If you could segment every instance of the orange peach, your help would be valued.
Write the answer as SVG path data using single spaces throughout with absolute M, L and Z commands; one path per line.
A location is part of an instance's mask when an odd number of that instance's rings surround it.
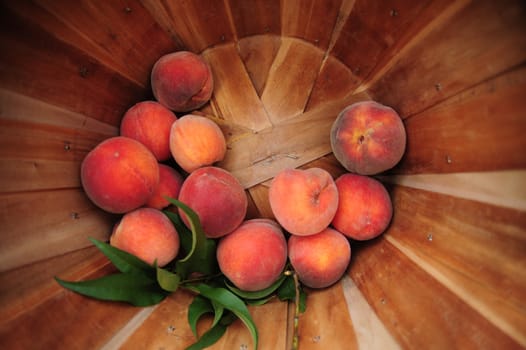
M 105 140 L 92 149 L 83 160 L 81 166 L 81 181 L 85 193 L 94 204 L 108 212 L 121 214 L 143 206 L 152 195 L 159 182 L 159 167 L 156 158 L 143 144 L 133 139 L 121 136 L 117 136 Z
M 292 234 L 299 235 L 309 235 L 317 233 L 328 227 L 336 212 L 338 204 L 338 194 L 335 183 L 330 174 L 326 170 L 319 168 L 310 168 L 305 170 L 297 169 L 286 169 L 279 172 L 271 182 L 269 190 L 269 201 L 273 214 L 277 220 L 285 230 Z
M 209 101 L 212 95 L 214 83 L 212 74 L 208 63 L 200 56 L 192 52 L 186 51 L 180 51 L 168 54 L 159 58 L 154 65 L 151 74 L 151 84 L 154 96 L 162 104 L 173 111 L 180 112 L 186 112 L 197 109 Z
M 200 167 L 212 165 L 216 162 L 220 161 L 224 158 L 226 151 L 226 143 L 224 135 L 218 125 L 210 119 L 202 116 L 188 114 L 178 119 L 172 126 L 170 137 L 170 150 L 175 160 L 183 170 L 189 173 Z
M 363 101 L 351 105 L 342 110 L 333 123 L 330 134 L 331 147 L 336 158 L 348 171 L 364 175 L 374 175 L 392 168 L 400 161 L 405 151 L 406 141 L 406 133 L 402 120 L 394 109 L 373 101 Z
M 180 246 L 180 242 L 178 234 L 174 226 L 167 216 L 157 209 L 149 208 L 140 208 L 133 211 L 126 213 L 114 227 L 110 240 L 111 245 L 134 255 L 147 263 L 152 264 L 156 261 L 159 267 L 165 266 L 177 256 Z
M 237 179 L 229 172 L 221 168 L 215 167 L 202 167 L 191 173 L 184 181 L 179 194 L 179 200 L 187 205 L 195 211 L 198 215 L 203 229 L 207 237 L 214 238 L 225 236 L 234 230 L 241 224 L 245 217 L 248 205 L 248 200 L 244 189 Z M 187 218 L 183 211 L 179 210 L 182 219 L 189 228 L 189 223 Z
M 172 124 L 178 119 L 173 112 L 157 102 L 153 101 L 144 101 L 136 104 L 127 110 L 121 121 L 120 128 L 120 135 L 132 138 L 144 144 L 154 155 L 158 161 L 164 161 L 169 159 L 171 155 L 169 143 L 169 138 Z
M 348 239 L 341 233 L 331 228 L 328 228 L 316 234 L 308 236 L 298 236 L 292 235 L 288 241 L 288 255 L 292 266 L 297 274 L 300 281 L 306 286 L 312 288 L 325 288 L 337 282 L 344 274 L 350 262 L 351 256 L 351 248 Z
M 271 219 L 251 219 L 243 222 L 238 228 L 228 235 L 220 239 L 217 248 L 217 260 L 221 271 L 237 288 L 247 291 L 258 291 L 266 288 L 273 284 L 280 276 L 284 269 L 287 259 L 287 243 L 281 228 Z
M 184 180 L 182 175 L 173 168 L 167 165 L 163 164 L 159 164 L 159 184 L 152 195 L 146 203 L 147 207 L 155 208 L 160 210 L 165 208 L 171 204 L 168 201 L 165 196 L 177 199 L 183 182 Z
M 378 236 L 384 232 L 390 223 L 393 214 L 392 203 L 389 194 L 381 182 L 371 177 L 351 173 L 347 173 L 337 178 L 335 182 L 339 192 L 339 204 L 336 214 L 333 219 L 332 224 L 334 228 L 350 238 L 357 240 L 366 240 L 374 238 Z

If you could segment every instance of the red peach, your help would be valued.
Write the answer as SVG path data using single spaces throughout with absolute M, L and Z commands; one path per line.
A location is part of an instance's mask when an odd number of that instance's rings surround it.
M 331 146 L 334 154 L 337 159 L 348 171 L 364 175 L 374 175 L 394 167 L 401 159 L 405 151 L 406 141 L 406 132 L 402 121 L 396 111 L 391 108 L 372 101 L 363 101 L 351 105 L 342 110 L 332 125 L 330 136 Z
M 288 241 L 288 255 L 292 266 L 297 274 L 299 279 L 305 286 L 313 288 L 325 288 L 335 283 L 343 276 L 349 264 L 351 257 L 351 248 L 348 239 L 341 233 L 331 228 L 328 228 L 316 234 L 308 236 L 291 236 Z
M 165 266 L 177 256 L 180 245 L 179 237 L 174 226 L 167 216 L 157 209 L 149 208 L 139 208 L 124 215 L 114 228 L 110 240 L 111 245 L 136 256 L 147 263 L 152 264 L 156 261 L 159 267 Z
M 169 143 L 169 138 L 172 124 L 178 119 L 173 112 L 162 105 L 154 101 L 144 101 L 136 104 L 127 110 L 121 121 L 120 130 L 120 135 L 132 138 L 144 144 L 154 155 L 158 161 L 164 161 L 169 159 L 171 155 Z
M 159 182 L 159 168 L 157 160 L 149 150 L 138 141 L 122 136 L 117 136 L 105 140 L 92 149 L 84 159 L 81 165 L 81 181 L 86 194 L 94 204 L 106 211 L 113 213 L 124 213 L 143 206 L 152 195 Z
M 278 222 L 291 234 L 300 235 L 308 235 L 317 233 L 328 227 L 336 212 L 338 204 L 338 193 L 332 176 L 326 170 L 319 168 L 310 168 L 305 170 L 297 169 L 286 169 L 277 174 L 271 183 L 269 190 L 269 202 L 273 213 Z
M 217 260 L 221 271 L 237 288 L 247 291 L 258 291 L 266 288 L 273 284 L 280 276 L 284 269 L 287 259 L 287 243 L 281 228 L 271 219 L 251 219 L 243 222 L 238 228 L 228 235 L 220 239 L 217 248 Z
M 216 167 L 204 167 L 196 170 L 189 175 L 184 181 L 179 194 L 179 200 L 187 205 L 196 212 L 199 217 L 203 230 L 208 238 L 217 238 L 228 234 L 234 230 L 241 224 L 245 217 L 248 205 L 248 200 L 243 188 L 237 179 L 229 172 L 223 169 Z M 189 228 L 189 223 L 187 218 L 183 211 L 179 210 L 182 219 Z
M 212 74 L 208 63 L 200 56 L 192 52 L 186 51 L 179 51 L 173 53 L 167 54 L 159 58 L 154 65 L 151 74 L 151 83 L 154 96 L 161 104 L 174 111 L 179 112 L 186 112 L 197 109 L 202 106 L 210 100 L 213 90 L 214 83 Z
M 338 208 L 332 222 L 333 227 L 347 236 L 356 240 L 367 240 L 377 237 L 385 231 L 391 220 L 393 212 L 391 200 L 389 194 L 381 182 L 371 177 L 355 174 L 347 173 L 337 178 L 335 182 L 338 189 L 340 198 Z
M 220 161 L 224 158 L 226 151 L 226 143 L 224 135 L 218 125 L 210 119 L 202 116 L 188 114 L 178 119 L 172 126 L 170 137 L 170 146 L 171 152 L 175 160 L 183 170 L 190 173 L 199 167 L 213 165 L 215 162 Z
M 160 210 L 170 205 L 169 201 L 165 197 L 165 196 L 177 199 L 183 182 L 184 180 L 182 175 L 170 166 L 163 164 L 159 164 L 159 184 L 152 195 L 146 203 L 147 207 L 155 208 Z

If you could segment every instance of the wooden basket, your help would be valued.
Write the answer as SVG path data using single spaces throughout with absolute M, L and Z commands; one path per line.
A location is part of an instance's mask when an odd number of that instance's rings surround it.
M 3 1 L 0 12 L 0 197 L 0 349 L 181 349 L 195 340 L 186 322 L 186 311 L 192 295 L 179 291 L 155 307 L 141 308 L 92 300 L 62 289 L 52 278 L 81 279 L 104 275 L 112 268 L 86 237 L 107 239 L 116 217 L 100 211 L 87 198 L 80 187 L 79 170 L 83 157 L 99 142 L 116 134 L 124 111 L 138 101 L 151 98 L 149 74 L 154 62 L 163 54 L 185 49 L 201 54 L 212 66 L 216 86 L 211 102 L 199 111 L 217 121 L 224 130 L 230 150 L 222 165 L 233 172 L 244 185 L 250 200 L 248 217 L 272 217 L 267 198 L 269 180 L 283 167 L 323 167 L 336 177 L 345 171 L 332 156 L 328 137 L 331 124 L 340 110 L 355 101 L 372 99 L 395 108 L 403 117 L 408 137 L 407 153 L 398 166 L 379 177 L 388 187 L 394 203 L 394 216 L 388 231 L 378 239 L 353 246 L 352 264 L 339 284 L 310 293 L 306 313 L 299 318 L 300 349 L 516 349 L 526 347 L 526 6 L 522 0 L 439 1 L 293 0 L 157 1 L 153 0 Z M 292 307 L 281 301 L 250 309 L 260 332 L 260 349 L 289 349 Z M 251 337 L 241 323 L 236 323 L 212 349 L 252 349 Z

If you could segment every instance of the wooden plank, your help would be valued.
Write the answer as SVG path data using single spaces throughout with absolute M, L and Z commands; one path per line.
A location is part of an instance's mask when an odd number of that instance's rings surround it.
M 2 77 L 0 88 L 31 97 L 42 101 L 98 120 L 113 125 L 118 125 L 125 110 L 135 102 L 145 98 L 144 88 L 116 72 L 77 48 L 61 41 L 38 25 L 26 21 L 2 5 L 0 25 L 0 73 Z
M 261 99 L 269 116 L 274 124 L 279 124 L 281 121 L 289 119 L 303 112 L 307 103 L 309 97 L 320 68 L 324 55 L 323 51 L 319 50 L 313 46 L 298 39 L 282 38 L 280 47 L 269 73 Z
M 299 335 L 299 349 L 306 350 L 320 349 L 351 350 L 358 349 L 357 339 L 354 330 L 354 326 L 350 317 L 341 282 L 339 282 L 329 287 L 315 290 L 311 289 L 307 289 L 307 304 L 305 313 L 300 314 L 298 331 Z
M 522 63 L 526 60 L 526 37 L 524 33 L 526 26 L 524 19 L 526 11 L 521 1 L 507 0 L 501 2 L 487 1 L 475 1 L 457 13 L 451 19 L 432 31 L 400 56 L 394 66 L 370 86 L 369 90 L 371 97 L 393 107 L 403 116 L 411 115 L 430 107 L 441 101 Z
M 281 10 L 282 32 L 282 36 L 287 37 L 294 37 L 303 39 L 319 47 L 323 50 L 327 49 L 337 20 L 342 2 L 342 0 L 303 0 L 299 1 L 283 1 Z
M 218 46 L 204 52 L 203 57 L 207 60 L 211 67 L 214 79 L 214 90 L 211 103 L 216 115 L 229 122 L 256 132 L 271 126 L 263 105 L 260 100 L 234 44 Z
M 244 37 L 261 34 L 274 34 L 279 36 L 281 33 L 280 0 L 254 0 L 250 1 L 240 0 L 228 0 L 228 6 L 236 31 L 236 36 L 238 40 Z
M 250 78 L 259 96 L 261 96 L 271 67 L 281 44 L 281 37 L 274 35 L 257 35 L 243 38 L 238 41 L 238 49 L 243 62 Z
M 163 31 L 141 4 L 134 1 L 130 2 L 121 1 L 103 2 L 87 0 L 73 3 L 68 1 L 39 1 L 33 2 L 25 1 L 9 2 L 8 6 L 18 14 L 35 23 L 65 42 L 96 58 L 97 60 L 145 88 L 149 85 L 149 78 L 151 66 L 160 55 L 175 50 L 176 46 L 167 33 Z M 152 36 L 157 39 L 152 41 Z M 131 26 L 134 30 L 130 31 Z
M 246 134 L 228 143 L 229 148 L 223 161 L 219 165 L 231 171 L 239 180 L 246 189 L 271 178 L 281 170 L 287 167 L 295 168 L 327 154 L 331 153 L 329 132 L 334 119 L 344 106 L 353 102 L 350 98 L 326 104 L 283 123 L 278 127 L 255 134 Z
M 521 347 L 517 342 L 497 328 L 491 322 L 442 284 L 383 237 L 375 240 L 359 244 L 355 243 L 350 268 L 350 276 L 380 319 L 403 349 L 408 349 L 520 349 Z M 427 240 L 425 233 L 422 240 Z M 413 228 L 407 228 L 405 233 Z M 463 246 L 466 251 L 470 248 Z M 456 245 L 453 241 L 450 245 Z
M 420 1 L 416 3 L 408 1 L 393 0 L 378 2 L 356 0 L 350 13 L 340 31 L 335 34 L 334 44 L 329 52 L 347 65 L 359 81 L 363 81 L 377 68 L 384 65 L 395 56 L 403 46 L 426 26 L 435 17 L 444 10 L 446 6 L 452 3 L 448 0 L 436 0 Z
M 436 174 L 398 175 L 378 176 L 379 179 L 385 182 L 423 190 L 445 194 L 457 197 L 509 208 L 526 211 L 526 170 L 511 170 L 509 171 L 497 171 Z
M 404 120 L 408 140 L 406 152 L 402 160 L 392 172 L 401 174 L 487 171 L 526 168 L 526 154 L 517 150 L 526 150 L 526 139 L 523 135 L 526 131 L 526 119 L 523 112 L 526 108 L 526 68 L 523 67 L 482 83 L 449 98 L 433 107 Z
M 19 267 L 40 260 L 56 256 L 92 245 L 87 237 L 92 237 L 103 240 L 107 239 L 118 216 L 106 213 L 94 206 L 80 189 L 71 189 L 69 190 L 62 190 L 0 194 L 0 221 L 2 225 L 2 243 L 0 247 L 0 272 Z
M 56 282 L 52 281 L 53 285 L 48 288 L 55 289 L 54 295 L 43 300 L 35 300 L 35 305 L 28 305 L 28 310 L 15 318 L 0 324 L 0 347 L 4 349 L 92 349 L 99 348 L 119 329 L 141 309 L 122 303 L 100 301 L 82 296 L 66 290 L 59 286 Z M 100 255 L 95 259 L 90 259 L 87 265 L 83 266 L 82 271 L 60 276 L 65 279 L 72 280 L 72 276 L 83 280 L 98 277 L 115 271 L 113 267 L 108 265 L 108 259 Z
M 351 70 L 340 61 L 331 56 L 327 56 L 324 61 L 315 82 L 309 97 L 308 103 L 305 109 L 307 111 L 313 108 L 329 101 L 339 99 L 353 93 L 359 82 L 358 78 L 353 74 Z M 362 95 L 364 100 L 368 100 L 370 99 L 367 94 L 362 92 L 354 95 Z
M 233 42 L 235 38 L 235 33 L 229 12 L 224 1 L 207 0 L 195 1 L 166 1 L 160 2 L 156 0 L 140 0 L 144 6 L 148 9 L 154 18 L 163 26 L 165 30 L 171 33 L 175 41 L 180 43 L 184 49 L 199 53 L 205 49 L 212 46 L 227 42 Z
M 258 217 L 276 219 L 273 213 L 268 199 L 268 195 L 269 187 L 264 184 L 258 184 L 248 189 L 248 190 L 253 201 L 258 210 L 259 216 Z
M 526 293 L 526 235 L 526 211 L 520 211 L 419 190 L 396 186 L 392 191 L 394 199 L 395 214 L 386 238 L 406 255 L 493 324 L 522 345 L 526 347 L 526 317 L 523 298 Z

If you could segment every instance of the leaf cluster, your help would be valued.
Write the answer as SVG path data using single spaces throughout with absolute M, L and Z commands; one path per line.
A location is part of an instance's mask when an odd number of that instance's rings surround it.
M 287 269 L 273 285 L 261 291 L 247 292 L 234 287 L 219 271 L 216 258 L 216 241 L 206 237 L 200 223 L 198 215 L 190 208 L 183 203 L 172 198 L 166 198 L 175 206 L 181 209 L 188 218 L 190 229 L 183 223 L 179 215 L 168 210 L 163 211 L 173 223 L 180 237 L 182 255 L 163 268 L 148 264 L 135 256 L 105 242 L 90 238 L 91 242 L 106 256 L 117 269 L 117 273 L 90 280 L 80 281 L 65 281 L 55 276 L 56 281 L 63 287 L 83 295 L 101 300 L 126 302 L 141 307 L 157 304 L 181 287 L 196 294 L 188 310 L 188 321 L 197 341 L 186 349 L 190 350 L 203 349 L 215 343 L 225 332 L 229 325 L 237 319 L 241 320 L 251 334 L 255 350 L 258 345 L 258 334 L 257 329 L 248 309 L 248 305 L 261 305 L 276 297 L 283 301 L 287 300 L 298 302 L 299 311 L 304 311 L 306 295 L 293 277 L 294 272 Z M 200 336 L 197 331 L 197 325 L 201 317 L 208 314 L 213 315 L 213 321 L 209 329 Z

